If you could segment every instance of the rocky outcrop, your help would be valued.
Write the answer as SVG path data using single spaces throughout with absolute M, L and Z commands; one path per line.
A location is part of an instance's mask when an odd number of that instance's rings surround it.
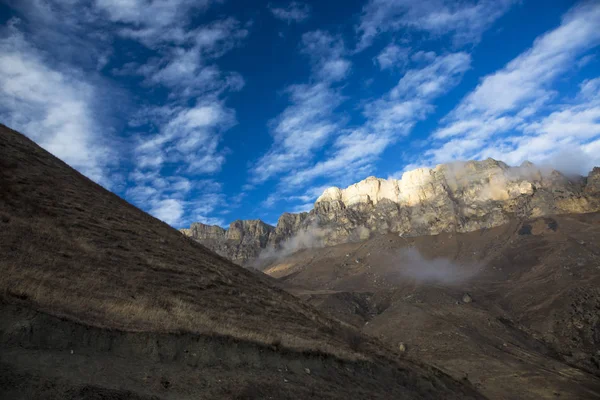
M 586 187 L 586 193 L 593 195 L 600 195 L 600 167 L 595 167 L 589 174 L 587 178 Z
M 262 249 L 266 248 L 275 232 L 276 228 L 259 220 L 236 220 L 230 224 L 229 229 L 225 229 L 216 225 L 211 226 L 200 223 L 193 223 L 189 229 L 180 229 L 182 233 L 193 238 L 219 254 L 239 264 L 245 264 L 248 260 L 252 260 L 258 257 Z
M 246 245 L 257 245 L 261 247 L 265 246 L 269 240 L 270 236 L 276 229 L 272 226 L 267 224 L 260 220 L 238 220 L 231 223 L 229 228 L 226 232 L 227 239 L 233 241 Z
M 587 178 L 568 178 L 558 171 L 541 169 L 528 162 L 518 167 L 511 167 L 500 161 L 489 159 L 482 161 L 459 162 L 439 165 L 434 168 L 421 168 L 403 173 L 402 179 L 382 179 L 371 177 L 343 189 L 335 187 L 329 188 L 316 200 L 314 208 L 308 213 L 294 214 L 284 213 L 275 228 L 259 221 L 235 221 L 223 235 L 219 227 L 201 228 L 195 224 L 183 232 L 238 263 L 244 264 L 258 256 L 264 248 L 271 254 L 279 248 L 286 247 L 288 251 L 296 245 L 331 245 L 347 241 L 364 240 L 372 235 L 393 232 L 406 236 L 433 235 L 443 232 L 465 232 L 497 226 L 508 222 L 510 218 L 531 218 L 552 214 L 589 212 L 600 210 L 600 168 L 595 168 Z M 303 240 L 293 240 L 301 235 Z
M 292 237 L 303 228 L 303 223 L 307 218 L 309 214 L 305 212 L 297 214 L 287 213 L 282 214 L 279 219 L 276 226 L 274 235 L 272 237 L 272 243 L 275 247 L 288 239 Z
M 210 239 L 218 239 L 216 240 L 225 239 L 227 231 L 221 227 L 216 225 L 207 225 L 200 223 L 192 223 L 190 229 L 182 229 L 181 231 L 188 236 L 197 238 Z

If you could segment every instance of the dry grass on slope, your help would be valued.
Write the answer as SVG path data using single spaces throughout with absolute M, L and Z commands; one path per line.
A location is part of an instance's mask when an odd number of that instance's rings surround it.
M 0 293 L 5 299 L 28 303 L 43 311 L 94 326 L 131 331 L 190 332 L 203 334 L 224 335 L 268 345 L 277 345 L 300 351 L 323 352 L 343 358 L 354 359 L 364 357 L 353 350 L 353 335 L 343 326 L 298 301 L 284 291 L 271 287 L 261 279 L 211 252 L 84 177 L 22 135 L 0 125 L 0 287 Z

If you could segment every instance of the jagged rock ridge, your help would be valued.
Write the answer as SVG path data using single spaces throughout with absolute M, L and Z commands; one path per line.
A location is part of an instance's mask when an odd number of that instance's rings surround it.
M 240 264 L 246 264 L 255 259 L 267 248 L 266 254 L 274 254 L 272 250 L 283 249 L 289 251 L 308 246 L 331 245 L 353 240 L 363 240 L 374 234 L 393 232 L 406 236 L 432 235 L 444 232 L 467 232 L 501 225 L 508 222 L 510 218 L 530 218 L 553 214 L 590 212 L 600 210 L 600 168 L 594 168 L 587 177 L 567 177 L 558 171 L 539 168 L 527 161 L 518 167 L 510 167 L 505 163 L 490 158 L 486 160 L 441 164 L 433 168 L 421 168 L 404 173 L 401 179 L 382 179 L 371 177 L 343 189 L 335 187 L 329 188 L 318 198 L 311 212 L 297 214 L 283 213 L 275 227 L 258 220 L 232 222 L 229 229 L 196 223 L 181 232 L 194 238 L 220 254 Z M 293 240 L 300 235 L 304 235 L 302 240 Z M 311 240 L 303 240 L 309 235 Z

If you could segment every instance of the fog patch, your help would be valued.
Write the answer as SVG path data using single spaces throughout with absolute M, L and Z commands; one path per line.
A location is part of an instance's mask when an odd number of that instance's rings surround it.
M 564 150 L 562 150 L 543 161 L 570 178 L 588 174 L 598 162 L 598 158 L 592 157 L 589 153 L 585 152 L 579 147 L 574 147 Z
M 288 239 L 282 242 L 276 247 L 268 247 L 263 250 L 255 261 L 253 267 L 258 268 L 263 267 L 275 261 L 285 257 L 302 249 L 321 248 L 326 246 L 325 240 L 330 231 L 330 229 L 321 228 L 315 223 L 310 226 L 299 231 Z
M 415 247 L 401 249 L 401 250 L 391 255 L 389 259 L 388 279 L 394 277 L 413 280 L 419 283 L 429 283 L 458 284 L 468 280 L 477 274 L 482 267 L 477 263 L 469 264 L 458 264 L 446 258 L 425 259 Z
M 347 242 L 358 242 L 362 241 L 367 240 L 371 237 L 371 230 L 361 225 L 354 229 L 350 235 L 348 237 Z
M 534 184 L 540 182 L 545 178 L 551 177 L 554 169 L 547 165 L 535 165 L 527 161 L 518 166 L 510 166 L 500 161 L 496 161 L 496 168 L 490 169 L 481 164 L 495 162 L 495 160 L 477 162 L 466 162 L 460 161 L 444 164 L 444 178 L 451 191 L 461 193 L 466 202 L 505 201 L 523 194 L 532 194 L 534 190 Z

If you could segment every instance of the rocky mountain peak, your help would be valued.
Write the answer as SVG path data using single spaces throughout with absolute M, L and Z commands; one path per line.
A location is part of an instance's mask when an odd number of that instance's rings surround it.
M 224 238 L 226 234 L 226 230 L 221 227 L 217 225 L 206 225 L 201 223 L 195 222 L 197 223 L 192 223 L 189 229 L 182 229 L 181 231 L 185 234 L 189 236 L 196 237 L 200 237 L 214 239 L 220 239 Z
M 261 220 L 237 220 L 231 223 L 227 232 L 227 238 L 231 240 L 235 240 L 243 242 L 248 242 L 259 241 L 260 243 L 265 242 L 268 240 L 269 235 L 275 231 L 275 227 L 265 223 Z
M 342 202 L 346 207 L 362 203 L 376 205 L 383 200 L 388 200 L 406 206 L 413 206 L 420 203 L 424 200 L 448 191 L 454 194 L 458 192 L 478 191 L 478 196 L 469 195 L 483 201 L 490 200 L 504 200 L 533 190 L 531 185 L 521 185 L 517 183 L 533 176 L 525 177 L 519 169 L 533 169 L 533 163 L 513 170 L 503 162 L 489 158 L 483 161 L 458 162 L 438 165 L 434 168 L 421 168 L 404 172 L 401 179 L 381 179 L 374 177 L 369 177 L 344 189 L 333 187 L 327 189 L 315 202 Z
M 525 168 L 530 168 L 534 166 L 535 165 L 531 162 L 527 160 L 525 161 L 523 161 L 521 165 L 520 166 L 520 167 Z
M 397 199 L 398 189 L 395 180 L 387 180 L 374 177 L 369 177 L 344 189 L 333 187 L 326 189 L 324 193 L 317 199 L 316 203 L 323 202 L 340 201 L 347 206 L 358 203 L 367 203 L 376 204 L 383 199 L 389 199 L 393 201 Z

